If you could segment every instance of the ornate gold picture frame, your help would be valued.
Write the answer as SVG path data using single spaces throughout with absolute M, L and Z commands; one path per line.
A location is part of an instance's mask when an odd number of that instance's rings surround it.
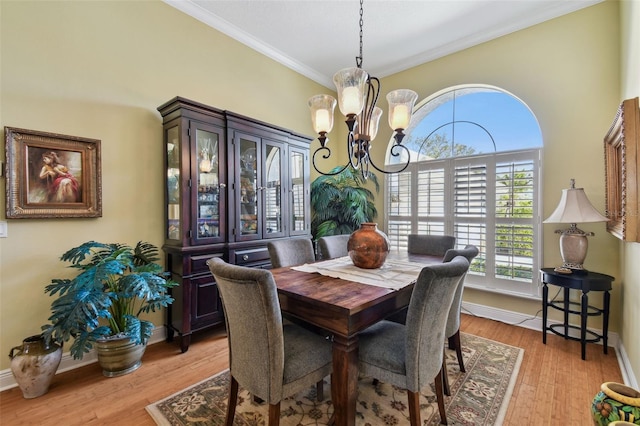
M 101 189 L 101 165 L 100 140 L 9 127 L 5 127 L 5 143 L 7 160 L 6 217 L 15 219 L 34 218 L 102 217 Z
M 610 220 L 607 224 L 607 231 L 624 241 L 631 242 L 640 242 L 640 200 L 639 196 L 640 160 L 640 120 L 639 101 L 637 97 L 622 102 L 618 109 L 616 116 L 610 129 L 604 138 L 606 182 L 606 196 L 607 216 Z

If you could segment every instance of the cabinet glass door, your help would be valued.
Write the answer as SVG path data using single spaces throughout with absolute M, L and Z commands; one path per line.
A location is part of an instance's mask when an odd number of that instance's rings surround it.
M 309 228 L 309 219 L 306 215 L 310 201 L 306 181 L 309 177 L 309 173 L 307 169 L 307 162 L 305 162 L 306 151 L 290 147 L 289 158 L 289 175 L 290 183 L 289 194 L 290 216 L 291 235 L 305 234 Z
M 166 166 L 167 172 L 167 182 L 166 186 L 167 190 L 167 234 L 165 238 L 175 240 L 182 240 L 181 232 L 182 228 L 180 209 L 182 192 L 180 176 L 180 159 L 181 145 L 179 135 L 179 125 L 174 126 L 166 129 L 165 139 L 166 147 L 166 156 L 167 162 Z
M 196 203 L 197 225 L 196 234 L 198 239 L 217 239 L 221 236 L 220 221 L 220 201 L 224 194 L 219 183 L 219 150 L 220 136 L 217 132 L 206 130 L 202 127 L 198 127 L 195 132 L 197 171 L 197 199 Z
M 261 189 L 262 195 L 264 198 L 264 231 L 263 238 L 275 237 L 283 234 L 283 189 L 281 185 L 283 181 L 283 156 L 284 149 L 283 145 L 275 142 L 265 141 L 264 148 L 264 177 Z
M 258 238 L 262 230 L 258 218 L 258 213 L 260 210 L 260 200 L 258 195 L 259 189 L 258 151 L 259 147 L 258 143 L 259 139 L 242 136 L 239 140 L 239 191 L 236 192 L 239 202 L 239 236 L 243 239 L 249 239 Z

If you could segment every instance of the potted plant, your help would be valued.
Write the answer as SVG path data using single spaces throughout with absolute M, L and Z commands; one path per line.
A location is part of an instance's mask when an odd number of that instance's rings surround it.
M 312 233 L 315 239 L 329 235 L 350 234 L 359 228 L 362 223 L 371 222 L 378 215 L 374 203 L 374 193 L 364 186 L 366 182 L 360 171 L 347 166 L 342 172 L 335 175 L 321 175 L 311 183 Z M 369 171 L 367 181 L 373 183 L 377 194 L 379 191 L 379 185 L 376 175 Z M 337 167 L 329 173 L 336 173 L 341 167 Z
M 69 350 L 74 359 L 80 359 L 95 346 L 104 375 L 111 377 L 129 373 L 138 368 L 148 340 L 154 328 L 154 324 L 139 317 L 143 313 L 153 312 L 172 303 L 173 299 L 168 293 L 168 289 L 176 285 L 158 263 L 158 248 L 150 243 L 139 241 L 135 247 L 117 243 L 106 244 L 93 241 L 89 241 L 64 253 L 60 260 L 71 263 L 70 267 L 77 269 L 79 273 L 72 279 L 54 279 L 45 289 L 45 293 L 57 297 L 51 304 L 52 315 L 48 318 L 51 323 L 42 327 L 44 338 L 60 343 L 75 338 Z

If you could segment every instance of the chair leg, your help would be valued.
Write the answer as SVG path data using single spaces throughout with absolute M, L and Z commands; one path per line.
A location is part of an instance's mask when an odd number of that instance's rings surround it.
M 459 366 L 461 372 L 466 372 L 464 365 L 463 357 L 462 354 L 460 337 L 460 333 L 459 328 L 458 331 L 449 339 L 453 339 Z
M 230 378 L 228 404 L 227 408 L 225 426 L 232 426 L 233 424 L 237 402 L 238 388 L 238 383 L 232 375 Z
M 442 376 L 442 372 L 439 372 L 435 379 L 436 394 L 439 412 L 441 420 L 441 424 L 445 425 L 449 424 L 447 422 L 445 409 L 444 404 L 443 385 Z
M 324 394 L 323 390 L 324 388 L 323 384 L 323 380 L 321 380 L 317 382 L 316 386 L 317 396 L 317 400 L 318 402 L 322 402 L 324 399 Z
M 270 404 L 269 407 L 269 419 L 268 426 L 279 426 L 280 414 L 280 402 L 276 403 L 278 404 Z
M 444 394 L 448 396 L 451 396 L 450 385 L 449 387 L 448 376 L 448 372 L 446 366 L 446 356 L 447 355 L 443 356 L 443 360 L 441 372 L 442 373 L 443 385 Z
M 407 391 L 410 419 L 410 426 L 420 426 L 421 423 L 420 416 L 419 392 Z

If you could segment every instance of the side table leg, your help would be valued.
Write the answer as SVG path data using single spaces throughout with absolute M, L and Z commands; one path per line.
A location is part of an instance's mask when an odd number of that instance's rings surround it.
M 548 300 L 548 288 L 547 283 L 543 282 L 542 297 L 542 309 L 543 331 L 543 344 L 546 344 L 547 322 Z
M 569 287 L 565 287 L 564 290 L 564 332 L 565 340 L 568 338 L 569 334 L 569 321 L 570 299 L 570 291 Z
M 605 291 L 603 301 L 603 334 L 602 339 L 603 337 L 604 354 L 608 354 L 608 331 L 609 313 L 610 295 L 609 291 Z
M 586 356 L 586 337 L 587 321 L 588 315 L 587 317 L 588 305 L 588 297 L 587 292 L 583 291 L 581 299 L 581 335 L 580 339 L 581 343 L 581 352 L 582 360 L 585 360 Z

